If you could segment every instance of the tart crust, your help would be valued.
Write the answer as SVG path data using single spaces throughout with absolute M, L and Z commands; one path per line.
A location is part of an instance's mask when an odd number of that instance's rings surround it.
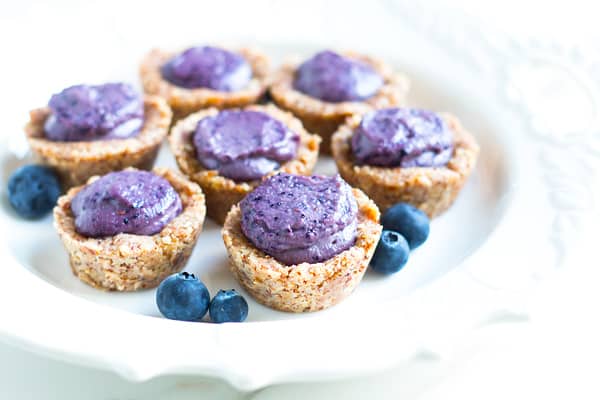
M 318 311 L 337 304 L 353 292 L 363 277 L 378 242 L 382 229 L 378 222 L 380 213 L 374 202 L 358 189 L 352 189 L 358 205 L 358 216 L 357 239 L 352 247 L 321 263 L 304 263 L 288 266 L 261 251 L 249 242 L 241 230 L 241 208 L 236 204 L 228 214 L 222 231 L 222 235 L 229 257 L 229 268 L 241 285 L 259 302 L 267 306 L 281 311 L 294 312 Z
M 188 180 L 181 174 L 165 168 L 155 168 L 153 172 L 169 181 L 178 193 L 183 205 L 183 211 L 163 228 L 161 232 L 154 235 L 138 235 L 122 233 L 114 236 L 103 238 L 88 238 L 76 233 L 71 206 L 71 202 L 74 197 L 84 186 L 74 187 L 59 199 L 54 211 L 54 225 L 69 255 L 70 265 L 74 274 L 84 282 L 96 288 L 105 290 L 130 291 L 156 287 L 166 276 L 181 270 L 188 261 L 202 228 L 205 216 L 205 201 L 203 193 L 198 185 Z M 88 184 L 99 178 L 95 176 L 88 180 Z
M 320 135 L 323 140 L 321 151 L 326 154 L 331 154 L 331 136 L 348 116 L 355 114 L 363 114 L 373 109 L 404 105 L 410 85 L 409 79 L 404 75 L 393 71 L 391 67 L 381 60 L 376 58 L 354 52 L 347 51 L 340 53 L 348 57 L 359 60 L 368 64 L 383 77 L 384 83 L 377 93 L 370 98 L 363 101 L 331 103 L 314 98 L 293 88 L 293 82 L 296 70 L 300 63 L 296 61 L 289 61 L 282 66 L 277 73 L 270 88 L 270 93 L 277 105 L 286 110 L 290 111 L 301 120 L 307 130 Z
M 392 168 L 364 165 L 355 165 L 354 158 L 351 148 L 351 138 L 355 129 L 361 121 L 361 117 L 357 115 L 349 118 L 334 135 L 332 141 L 333 156 L 340 174 L 348 183 L 365 191 L 376 203 L 382 212 L 399 202 L 407 202 L 419 208 L 432 218 L 441 214 L 451 206 L 474 168 L 479 152 L 479 148 L 473 136 L 466 130 L 455 116 L 447 113 L 440 113 L 452 132 L 454 141 L 454 152 L 451 159 L 445 167 L 418 167 L 406 168 L 396 167 Z
M 160 70 L 163 64 L 175 56 L 176 52 L 153 49 L 142 60 L 139 71 L 142 85 L 145 92 L 163 97 L 168 102 L 174 113 L 174 122 L 192 113 L 204 108 L 215 107 L 220 109 L 240 107 L 255 103 L 263 96 L 269 86 L 270 59 L 265 55 L 254 48 L 242 48 L 235 51 L 246 59 L 252 68 L 253 76 L 247 87 L 241 90 L 232 92 L 219 91 L 206 88 L 184 88 L 173 84 L 163 78 Z
M 51 111 L 48 107 L 35 109 L 30 112 L 30 120 L 25 127 L 25 133 L 31 149 L 38 162 L 51 167 L 57 172 L 62 184 L 66 188 L 83 184 L 92 176 L 101 175 L 128 167 L 133 167 L 148 170 L 152 168 L 163 140 L 167 135 L 171 120 L 172 114 L 170 109 L 164 100 L 156 96 L 144 96 L 144 124 L 138 135 L 127 139 L 103 140 L 75 142 L 68 142 L 52 141 L 45 138 L 44 129 L 44 124 Z
M 217 114 L 219 110 L 215 108 L 210 108 L 190 115 L 184 119 L 177 122 L 171 130 L 169 142 L 180 170 L 192 180 L 199 184 L 206 196 L 208 216 L 222 225 L 232 205 L 236 204 L 240 201 L 259 184 L 260 180 L 245 182 L 238 182 L 218 174 L 218 171 L 205 169 L 196 158 L 196 151 L 192 141 L 193 134 L 199 121 L 203 118 Z M 244 109 L 263 112 L 280 121 L 301 137 L 296 158 L 282 164 L 280 168 L 271 173 L 285 172 L 300 175 L 309 175 L 317 161 L 320 140 L 319 136 L 310 134 L 304 129 L 300 121 L 291 114 L 283 111 L 272 105 L 251 105 Z

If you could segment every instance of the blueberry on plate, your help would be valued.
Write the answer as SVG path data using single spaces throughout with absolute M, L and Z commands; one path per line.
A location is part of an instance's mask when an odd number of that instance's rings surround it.
M 9 202 L 18 214 L 23 217 L 29 219 L 37 219 L 42 217 L 52 210 L 56 203 L 61 193 L 61 188 L 58 179 L 53 171 L 49 168 L 38 165 L 26 165 L 13 172 L 8 181 L 8 192 Z
M 408 243 L 411 250 L 416 248 L 425 242 L 428 237 L 430 229 L 430 221 L 427 215 L 419 209 L 407 203 L 398 203 L 387 210 L 384 214 L 381 220 L 384 229 L 396 231 L 402 235 Z
M 219 290 L 210 303 L 209 312 L 211 320 L 216 323 L 233 322 L 242 322 L 247 318 L 248 312 L 248 305 L 243 296 L 238 293 L 234 288 L 229 290 Z
M 156 302 L 160 311 L 166 318 L 184 321 L 199 321 L 206 313 L 208 309 L 210 300 L 210 295 L 208 290 L 204 284 L 193 274 L 186 272 L 182 272 L 171 275 L 161 282 L 156 293 Z
M 370 263 L 370 267 L 375 271 L 386 274 L 391 274 L 397 272 L 403 268 L 406 263 L 407 263 L 410 251 L 409 246 L 404 237 L 397 232 L 389 230 L 383 230 L 375 251 Z

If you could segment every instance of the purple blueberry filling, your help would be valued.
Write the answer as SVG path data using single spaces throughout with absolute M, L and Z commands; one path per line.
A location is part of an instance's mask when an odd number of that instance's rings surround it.
M 102 237 L 125 233 L 141 235 L 152 235 L 159 232 L 182 211 L 182 204 L 179 195 L 167 180 L 150 172 L 144 171 L 122 171 L 110 173 L 86 186 L 76 194 L 71 203 L 71 209 L 75 217 L 75 228 L 78 233 L 87 237 Z
M 390 108 L 379 110 L 366 114 L 352 136 L 352 150 L 357 163 L 376 166 L 395 167 L 438 167 L 446 165 L 453 155 L 453 136 L 443 119 L 435 113 L 426 110 L 406 108 Z
M 280 173 L 267 179 L 240 202 L 242 216 L 241 227 L 245 236 L 258 248 L 286 265 L 293 265 L 305 262 L 312 263 L 321 262 L 329 259 L 352 246 L 355 242 L 357 235 L 357 204 L 349 185 L 338 176 L 331 177 L 319 176 L 300 176 Z
M 49 102 L 50 114 L 45 123 L 44 128 L 46 138 L 53 141 L 85 141 L 123 139 L 137 135 L 143 126 L 144 106 L 142 97 L 131 85 L 123 83 L 110 83 L 101 85 L 80 85 L 72 86 L 52 96 Z
M 241 56 L 235 53 L 219 48 L 208 46 L 200 46 L 187 49 L 170 60 L 162 66 L 161 71 L 163 78 L 175 85 L 186 88 L 205 88 L 228 92 L 240 90 L 247 86 L 252 78 L 252 69 L 249 63 Z
M 219 174 L 237 181 L 247 181 L 259 179 L 268 173 L 280 167 L 281 163 L 291 160 L 296 156 L 300 139 L 298 134 L 291 131 L 281 122 L 264 113 L 255 111 L 225 110 L 214 116 L 206 117 L 199 121 L 193 139 L 197 158 L 204 168 L 218 170 Z
M 372 97 L 380 88 L 383 84 L 383 79 L 372 67 L 365 63 L 343 56 L 331 51 L 321 51 L 298 67 L 293 85 L 295 89 L 315 98 L 328 102 L 361 101 Z

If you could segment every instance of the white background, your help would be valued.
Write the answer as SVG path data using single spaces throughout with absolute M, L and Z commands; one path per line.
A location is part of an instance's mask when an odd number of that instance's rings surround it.
M 543 285 L 535 295 L 531 321 L 491 325 L 473 332 L 443 360 L 419 359 L 378 375 L 325 383 L 279 385 L 251 393 L 240 393 L 220 382 L 189 377 L 165 377 L 141 384 L 132 384 L 111 373 L 69 365 L 0 344 L 0 399 L 162 399 L 215 398 L 298 399 L 364 398 L 393 399 L 402 398 L 435 399 L 474 398 L 499 399 L 543 398 L 548 399 L 600 399 L 598 363 L 600 359 L 600 331 L 597 326 L 599 305 L 597 243 L 598 205 L 591 215 L 590 231 L 584 233 L 580 252 L 568 260 L 567 267 Z M 59 88 L 48 86 L 48 73 L 52 71 L 53 82 L 68 84 L 82 80 L 91 73 L 88 67 L 80 76 L 61 76 L 59 70 L 51 67 L 65 61 L 88 65 L 75 56 L 78 46 L 94 45 L 101 52 L 102 35 L 119 35 L 119 24 L 128 23 L 140 25 L 140 35 L 150 35 L 161 45 L 161 28 L 175 27 L 182 33 L 201 30 L 205 36 L 196 41 L 238 37 L 240 32 L 248 32 L 247 40 L 320 40 L 325 45 L 333 45 L 343 37 L 354 34 L 361 43 L 380 40 L 393 40 L 394 24 L 403 22 L 390 1 L 254 1 L 191 2 L 165 1 L 160 3 L 112 1 L 85 3 L 60 1 L 51 3 L 3 2 L 0 11 L 0 43 L 10 57 L 3 57 L 1 64 L 3 78 L 25 70 L 30 78 L 27 82 L 3 79 L 1 96 L 13 99 L 1 114 L 7 128 L 18 134 L 26 109 L 47 99 L 35 97 Z M 599 52 L 598 8 L 592 2 L 506 1 L 491 2 L 463 0 L 450 2 L 439 4 L 439 8 L 451 6 L 455 12 L 477 20 L 483 31 L 492 27 L 503 31 L 520 41 L 567 43 L 590 52 Z M 15 56 L 21 52 L 39 53 L 39 63 L 25 65 Z M 70 43 L 55 43 L 49 38 L 59 38 Z M 141 36 L 126 38 L 132 41 L 141 40 Z M 433 0 L 427 7 L 437 7 Z M 172 21 L 180 17 L 181 24 Z M 92 36 L 96 41 L 86 42 Z

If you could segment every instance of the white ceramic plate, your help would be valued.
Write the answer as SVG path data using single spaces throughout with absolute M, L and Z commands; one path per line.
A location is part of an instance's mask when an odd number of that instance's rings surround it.
M 481 144 L 481 154 L 476 170 L 450 211 L 434 221 L 429 241 L 412 254 L 406 268 L 394 276 L 384 277 L 368 272 L 356 292 L 341 304 L 326 311 L 300 315 L 277 312 L 260 305 L 247 296 L 250 306 L 248 322 L 241 324 L 186 323 L 161 319 L 154 303 L 155 290 L 132 293 L 106 293 L 89 288 L 71 274 L 66 255 L 48 217 L 38 222 L 21 221 L 8 206 L 5 189 L 7 177 L 17 166 L 28 162 L 20 134 L 6 131 L 0 159 L 2 169 L 0 223 L 3 237 L 0 243 L 2 261 L 0 337 L 13 343 L 62 359 L 113 370 L 132 380 L 141 380 L 164 374 L 199 374 L 223 378 L 242 389 L 255 389 L 274 382 L 332 378 L 374 371 L 424 353 L 443 356 L 444 350 L 470 328 L 507 317 L 524 317 L 521 298 L 529 286 L 554 267 L 566 245 L 557 246 L 553 228 L 559 208 L 548 195 L 556 188 L 541 178 L 545 167 L 537 149 L 549 142 L 535 135 L 521 111 L 515 111 L 496 83 L 509 78 L 494 71 L 493 78 L 464 63 L 459 48 L 449 53 L 433 39 L 414 35 L 399 48 L 389 43 L 377 43 L 370 46 L 345 42 L 347 46 L 382 56 L 412 77 L 411 104 L 457 114 Z M 214 294 L 220 288 L 240 288 L 226 269 L 226 255 L 218 226 L 208 220 L 186 269 L 197 274 Z M 136 81 L 135 64 L 147 46 L 126 52 L 122 49 L 111 50 L 121 62 L 101 78 Z M 263 48 L 277 60 L 289 53 L 306 55 L 320 48 L 321 44 L 263 43 Z M 33 92 L 31 97 L 42 102 L 65 83 L 63 79 Z M 174 167 L 174 160 L 165 146 L 156 164 Z M 336 168 L 330 159 L 322 158 L 316 172 L 333 173 Z M 489 56 L 488 63 L 506 72 L 505 59 Z M 73 72 L 78 79 L 101 80 Z M 25 121 L 10 121 L 18 127 Z

